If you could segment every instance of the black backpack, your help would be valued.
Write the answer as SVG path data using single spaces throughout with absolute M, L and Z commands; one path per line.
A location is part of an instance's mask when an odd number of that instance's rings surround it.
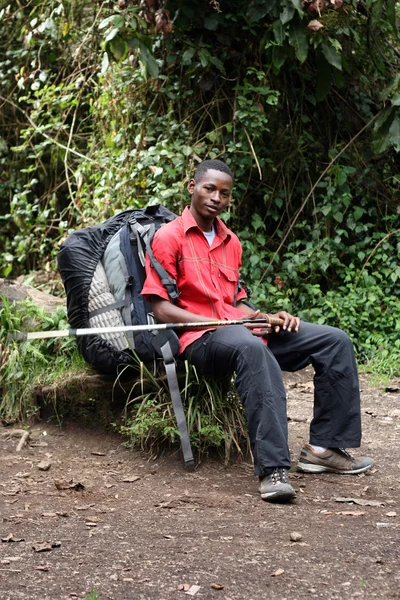
M 67 307 L 69 326 L 76 329 L 101 326 L 126 325 L 146 325 L 153 322 L 151 306 L 141 294 L 145 276 L 144 261 L 147 252 L 172 302 L 179 296 L 176 283 L 156 260 L 151 250 L 151 241 L 157 229 L 176 218 L 175 214 L 161 205 L 152 205 L 142 209 L 128 209 L 100 224 L 72 232 L 58 252 L 57 261 L 67 296 Z M 179 339 L 173 330 L 119 334 L 117 333 L 77 337 L 78 348 L 84 359 L 102 374 L 115 374 L 127 365 L 137 364 L 137 358 L 146 363 L 162 356 L 164 362 L 171 396 L 180 434 L 185 464 L 190 467 L 194 462 L 181 400 L 175 365 L 175 357 L 179 349 Z

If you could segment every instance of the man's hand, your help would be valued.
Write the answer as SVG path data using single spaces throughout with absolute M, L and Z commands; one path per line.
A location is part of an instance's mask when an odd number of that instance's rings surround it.
M 247 322 L 243 325 L 250 330 L 252 334 L 256 336 L 261 337 L 265 336 L 273 332 L 273 329 L 271 325 L 265 324 L 265 325 L 257 323 L 252 324 L 251 322 Z M 268 317 L 264 314 L 259 311 L 261 310 L 257 310 L 246 315 L 246 319 L 259 319 L 266 318 Z
M 283 319 L 283 326 L 271 325 L 261 326 L 257 324 L 246 323 L 245 326 L 250 329 L 253 335 L 262 337 L 272 333 L 279 333 L 280 330 L 298 333 L 300 326 L 300 319 L 284 311 L 280 311 L 279 313 L 268 315 L 257 310 L 249 314 L 245 317 L 251 319 L 270 318 L 268 317 Z
M 282 327 L 282 330 L 285 331 L 298 333 L 300 326 L 300 319 L 284 311 L 281 311 L 277 313 L 270 316 L 275 317 L 282 319 L 284 322 L 282 326 L 273 326 L 273 332 L 278 333 Z M 260 314 L 258 318 L 263 318 L 264 315 Z

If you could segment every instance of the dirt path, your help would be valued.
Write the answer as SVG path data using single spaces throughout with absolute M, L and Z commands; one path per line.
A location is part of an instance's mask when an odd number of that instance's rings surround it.
M 283 506 L 261 502 L 250 464 L 241 462 L 226 467 L 214 459 L 203 460 L 194 473 L 185 472 L 179 454 L 149 461 L 145 454 L 124 449 L 120 438 L 69 424 L 60 431 L 51 421 L 33 426 L 28 446 L 16 453 L 18 438 L 6 438 L 10 428 L 1 429 L 0 492 L 1 519 L 0 568 L 0 599 L 5 600 L 35 600 L 84 598 L 95 589 L 102 600 L 182 600 L 194 593 L 195 598 L 227 600 L 296 599 L 400 598 L 400 509 L 398 505 L 400 486 L 400 380 L 391 381 L 389 390 L 368 387 L 366 378 L 362 378 L 362 398 L 364 433 L 362 453 L 373 456 L 377 464 L 371 474 L 352 476 L 290 474 L 298 493 L 295 504 Z M 288 392 L 290 445 L 295 460 L 307 435 L 312 408 L 312 385 L 309 372 L 286 378 Z M 291 541 L 294 531 L 301 535 L 299 541 Z

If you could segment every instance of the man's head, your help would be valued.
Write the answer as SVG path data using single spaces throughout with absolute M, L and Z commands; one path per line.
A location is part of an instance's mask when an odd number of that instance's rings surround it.
M 197 168 L 193 177 L 196 183 L 201 179 L 208 170 L 217 170 L 223 172 L 227 174 L 231 177 L 233 184 L 234 178 L 233 173 L 229 167 L 223 162 L 219 160 L 205 160 L 199 164 Z
M 191 200 L 190 211 L 195 219 L 198 226 L 204 231 L 211 231 L 215 218 L 230 204 L 233 184 L 233 175 L 230 169 L 222 161 L 216 160 L 209 160 L 201 163 L 198 167 L 194 176 L 189 182 L 188 187 L 188 191 L 191 196 Z

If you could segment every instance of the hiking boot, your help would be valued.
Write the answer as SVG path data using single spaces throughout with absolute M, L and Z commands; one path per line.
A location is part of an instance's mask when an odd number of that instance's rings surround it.
M 294 498 L 296 494 L 294 489 L 289 482 L 288 473 L 287 468 L 277 468 L 279 467 L 270 470 L 272 471 L 260 480 L 260 491 L 262 499 L 271 502 L 288 502 Z
M 348 452 L 343 449 L 337 448 L 329 448 L 323 452 L 319 453 L 314 452 L 309 445 L 305 445 L 301 451 L 300 458 L 297 465 L 297 470 L 306 473 L 316 473 L 329 472 L 341 474 L 356 474 L 364 472 L 372 468 L 374 464 L 374 460 L 368 457 L 360 457 L 354 458 Z

